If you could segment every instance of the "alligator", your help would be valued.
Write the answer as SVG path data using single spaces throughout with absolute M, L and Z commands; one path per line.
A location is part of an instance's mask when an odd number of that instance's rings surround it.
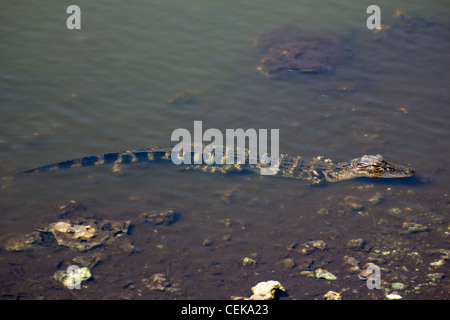
M 336 163 L 323 157 L 308 159 L 298 156 L 292 156 L 284 154 L 280 154 L 278 162 L 279 165 L 277 175 L 286 178 L 308 180 L 315 184 L 319 184 L 323 182 L 336 182 L 361 177 L 384 178 L 400 178 L 414 176 L 415 170 L 411 168 L 386 161 L 382 155 L 364 155 L 349 161 Z M 116 166 L 123 164 L 143 162 L 172 162 L 172 147 L 153 147 L 153 148 L 104 154 L 84 157 L 42 166 L 22 172 L 21 174 L 33 174 L 51 170 L 109 164 Z M 206 172 L 228 173 L 248 171 L 255 171 L 264 166 L 258 157 L 256 164 L 252 164 L 250 151 L 246 148 L 244 160 L 233 164 L 195 164 L 196 152 L 190 152 L 191 159 L 194 164 L 182 165 L 185 169 L 200 170 Z

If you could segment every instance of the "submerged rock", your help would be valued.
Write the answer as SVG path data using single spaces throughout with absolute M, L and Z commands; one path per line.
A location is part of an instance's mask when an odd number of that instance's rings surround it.
M 450 251 L 449 249 L 445 249 L 441 248 L 443 249 L 432 249 L 428 250 L 428 253 L 433 254 L 440 254 L 442 259 L 447 260 L 449 260 L 450 258 Z
M 312 253 L 318 249 L 323 251 L 327 249 L 327 245 L 326 244 L 323 240 L 313 240 L 305 243 L 298 247 L 295 246 L 294 252 L 295 251 L 305 255 L 308 255 Z
M 140 218 L 146 222 L 147 223 L 154 225 L 168 225 L 174 222 L 176 217 L 176 215 L 173 209 L 168 209 L 170 210 L 160 211 L 153 211 L 145 212 L 140 215 Z
M 402 225 L 405 230 L 401 233 L 404 234 L 408 234 L 406 235 L 413 234 L 420 232 L 424 232 L 429 231 L 432 229 L 427 226 L 418 223 L 410 222 L 404 222 L 403 225 Z
M 286 258 L 276 263 L 275 266 L 276 268 L 285 270 L 289 270 L 293 269 L 296 265 L 295 261 L 294 260 L 290 258 Z
M 62 204 L 57 207 L 58 218 L 62 219 L 67 218 L 72 218 L 78 213 L 82 213 L 86 211 L 86 207 L 79 203 L 74 200 L 69 201 Z
M 444 274 L 442 273 L 432 273 L 427 275 L 428 279 L 430 279 L 432 281 L 436 281 L 441 279 L 444 278 Z
M 350 272 L 357 272 L 361 271 L 359 264 L 359 262 L 356 258 L 349 256 L 345 255 L 343 259 L 345 264 L 350 266 Z
M 72 220 L 60 221 L 51 224 L 46 228 L 41 231 L 52 233 L 53 234 L 59 245 L 82 251 L 86 251 L 104 244 L 126 233 L 127 235 L 130 222 L 129 220 L 123 221 L 115 221 L 109 220 L 99 221 L 92 219 L 87 219 L 80 218 Z
M 346 247 L 349 249 L 359 250 L 363 250 L 366 245 L 366 241 L 363 239 L 361 238 L 357 238 L 359 239 L 352 239 L 348 241 Z
M 51 242 L 55 239 L 59 245 L 82 251 L 86 251 L 112 241 L 116 238 L 128 233 L 128 231 L 131 221 L 127 220 L 126 221 L 100 220 L 79 218 L 73 219 L 64 219 L 50 224 L 46 227 L 37 229 L 31 233 L 23 235 L 16 235 L 7 240 L 4 246 L 7 251 L 20 251 L 32 249 L 38 246 Z
M 381 202 L 383 199 L 383 197 L 381 193 L 377 192 L 377 193 L 371 196 L 368 200 L 369 203 L 373 205 L 377 205 L 377 204 L 381 203 Z
M 54 276 L 52 277 L 57 281 L 63 283 L 66 287 L 71 288 L 75 287 L 80 284 L 86 281 L 92 277 L 92 275 L 90 271 L 87 267 L 84 267 L 80 268 L 76 268 L 71 272 L 59 271 L 55 272 Z
M 268 31 L 260 35 L 255 44 L 262 53 L 262 55 L 257 70 L 267 77 L 281 76 L 285 76 L 302 73 L 326 73 L 333 72 L 336 66 L 343 63 L 352 58 L 352 54 L 351 50 L 343 46 L 338 40 L 322 35 L 308 33 L 298 28 L 291 26 L 287 26 Z
M 199 92 L 195 91 L 191 91 L 187 90 L 189 91 L 184 91 L 178 92 L 173 95 L 168 99 L 168 103 L 172 105 L 185 105 L 197 103 L 199 99 Z
M 81 256 L 76 257 L 72 259 L 75 263 L 79 264 L 85 267 L 89 267 L 91 269 L 96 265 L 102 261 L 103 259 L 102 255 L 98 253 L 92 253 L 94 254 L 88 253 Z
M 413 43 L 417 41 L 417 37 L 421 35 L 445 38 L 447 36 L 450 29 L 450 24 L 448 20 L 444 20 L 432 17 L 428 18 L 415 17 L 401 10 L 396 10 L 395 14 L 391 17 L 387 17 L 386 22 L 383 22 L 381 29 L 374 29 L 373 32 L 376 40 L 381 42 L 386 41 L 405 43 Z
M 148 278 L 142 279 L 143 284 L 147 287 L 146 288 L 152 291 L 168 292 L 173 293 L 181 293 L 182 289 L 180 288 L 178 284 L 171 284 L 168 279 L 166 275 L 162 273 L 157 273 Z
M 358 198 L 354 196 L 346 196 L 340 204 L 346 212 L 359 211 L 364 209 L 364 208 L 363 204 L 360 203 Z
M 158 273 L 153 275 L 150 279 L 149 283 L 146 285 L 150 290 L 155 291 L 165 291 L 166 288 L 170 286 L 170 284 L 167 278 L 164 274 L 160 273 Z M 142 280 L 146 283 L 147 281 Z
M 43 240 L 41 233 L 37 231 L 28 234 L 22 235 L 16 235 L 7 240 L 4 246 L 4 248 L 8 251 L 21 251 L 33 249 L 36 245 L 38 245 L 42 244 Z
M 399 208 L 395 207 L 391 208 L 390 207 L 390 212 L 392 212 L 394 214 L 401 214 L 402 212 L 403 211 Z
M 203 246 L 211 246 L 213 243 L 213 241 L 209 239 L 204 239 L 202 243 Z
M 370 270 L 364 269 L 358 274 L 358 278 L 361 280 L 365 281 L 371 276 L 375 273 L 374 272 Z
M 254 267 L 252 268 L 256 267 L 257 263 L 255 260 L 249 257 L 245 257 L 242 262 L 244 266 L 249 267 Z

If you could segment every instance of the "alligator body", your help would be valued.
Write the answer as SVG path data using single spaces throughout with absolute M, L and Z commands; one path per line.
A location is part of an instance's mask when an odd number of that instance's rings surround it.
M 388 162 L 380 155 L 365 155 L 346 162 L 335 163 L 331 160 L 319 157 L 308 159 L 298 156 L 293 156 L 282 154 L 279 157 L 279 168 L 276 175 L 288 178 L 310 180 L 314 184 L 318 184 L 325 181 L 330 182 L 334 182 L 352 179 L 360 177 L 387 178 L 396 178 L 409 177 L 415 174 L 414 169 Z M 147 149 L 120 152 L 79 158 L 39 167 L 22 172 L 22 174 L 30 174 L 59 169 L 108 164 L 115 165 L 143 162 L 172 162 L 172 147 L 155 147 Z M 258 160 L 255 165 L 250 163 L 251 155 L 246 148 L 245 153 L 244 163 L 233 162 L 236 164 L 216 164 L 212 165 L 204 164 L 197 164 L 195 157 L 204 156 L 201 153 L 196 155 L 194 151 L 190 152 L 191 160 L 192 165 L 181 165 L 187 169 L 194 169 L 209 172 L 227 173 L 231 172 L 250 171 L 255 171 L 259 169 L 263 166 Z

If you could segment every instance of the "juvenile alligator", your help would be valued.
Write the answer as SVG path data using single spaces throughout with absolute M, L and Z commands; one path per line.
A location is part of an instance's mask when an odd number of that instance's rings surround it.
M 387 178 L 396 178 L 409 177 L 415 174 L 414 169 L 388 162 L 380 155 L 365 155 L 346 162 L 335 163 L 328 159 L 321 157 L 308 159 L 298 156 L 293 156 L 282 154 L 279 157 L 279 169 L 276 175 L 288 178 L 307 180 L 311 180 L 314 185 L 324 181 L 331 182 L 341 181 L 360 177 Z M 108 164 L 116 165 L 141 162 L 171 162 L 172 147 L 154 147 L 154 148 L 106 154 L 79 158 L 39 167 L 22 172 L 22 174 L 29 174 L 58 169 Z M 253 171 L 259 170 L 262 166 L 258 160 L 257 164 L 249 164 L 250 154 L 246 149 L 244 164 L 235 164 L 217 164 L 211 165 L 205 164 L 195 165 L 181 165 L 187 169 L 195 169 L 210 172 L 226 173 L 231 172 L 238 172 L 246 170 Z M 195 163 L 194 152 L 191 152 L 192 163 Z

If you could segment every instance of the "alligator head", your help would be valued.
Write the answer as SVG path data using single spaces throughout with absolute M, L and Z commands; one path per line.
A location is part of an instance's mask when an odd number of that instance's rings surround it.
M 371 177 L 394 178 L 409 177 L 415 174 L 415 170 L 411 168 L 406 167 L 402 165 L 394 164 L 386 161 L 383 156 L 378 154 L 379 155 L 364 155 L 360 158 L 355 159 L 351 161 L 353 169 L 356 170 L 357 175 Z

